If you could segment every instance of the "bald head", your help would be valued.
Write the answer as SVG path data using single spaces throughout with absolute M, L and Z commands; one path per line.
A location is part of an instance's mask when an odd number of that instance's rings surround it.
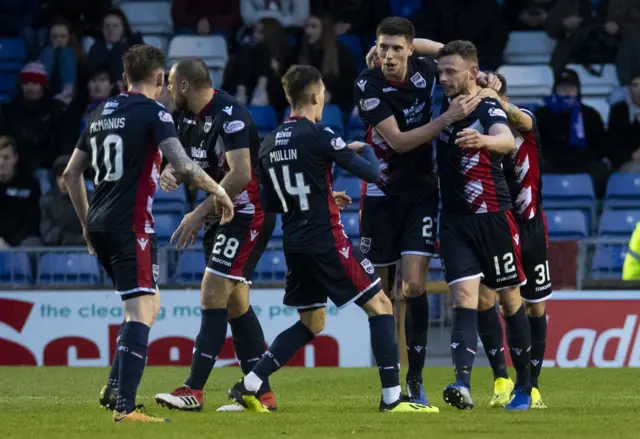
M 189 83 L 190 87 L 198 90 L 213 87 L 208 68 L 202 59 L 196 58 L 186 58 L 177 62 L 174 67 L 176 76 L 179 81 L 185 81 Z

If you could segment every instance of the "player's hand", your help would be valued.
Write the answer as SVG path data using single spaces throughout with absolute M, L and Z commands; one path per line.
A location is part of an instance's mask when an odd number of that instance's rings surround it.
M 478 85 L 484 88 L 488 88 L 493 90 L 499 92 L 502 87 L 502 83 L 498 77 L 492 73 L 484 74 L 484 77 L 478 76 L 477 81 Z
M 88 231 L 86 228 L 83 228 L 83 236 L 88 248 L 88 251 L 90 255 L 95 256 L 96 254 L 94 249 L 91 243 Z
M 483 88 L 479 93 L 480 97 L 483 98 L 491 98 L 496 100 L 501 101 L 500 97 L 496 91 L 490 88 Z
M 455 141 L 456 145 L 463 148 L 470 148 L 479 149 L 485 147 L 485 140 L 484 136 L 480 134 L 476 129 L 466 128 L 457 133 L 457 138 Z
M 196 211 L 194 211 L 186 214 L 178 227 L 171 237 L 170 242 L 175 243 L 177 249 L 181 249 L 186 248 L 196 242 L 198 233 L 203 226 L 205 217 L 201 215 Z
M 362 142 L 357 142 L 357 141 L 349 144 L 348 147 L 355 152 L 359 154 L 362 154 L 367 144 Z
M 451 123 L 462 120 L 469 116 L 477 107 L 480 103 L 482 99 L 479 93 L 476 94 L 456 97 L 452 100 L 450 105 L 445 114 L 451 118 Z
M 336 203 L 340 210 L 343 210 L 344 208 L 352 203 L 352 199 L 343 191 L 335 192 L 334 190 L 333 195 L 333 197 Z
M 179 187 L 179 183 L 175 175 L 175 170 L 171 167 L 167 167 L 162 173 L 160 179 L 160 186 L 162 190 L 169 193 L 173 192 Z
M 366 57 L 366 63 L 369 69 L 370 68 L 374 68 L 379 61 L 379 58 L 377 52 L 375 44 L 373 47 L 371 47 Z
M 214 199 L 213 198 L 215 212 L 221 217 L 220 225 L 224 224 L 229 223 L 232 219 L 234 215 L 234 210 L 233 203 L 229 196 L 225 192 L 224 196 L 220 197 L 213 195 Z

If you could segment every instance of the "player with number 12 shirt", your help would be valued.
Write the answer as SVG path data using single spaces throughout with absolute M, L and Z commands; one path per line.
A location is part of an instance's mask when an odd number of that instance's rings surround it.
M 145 45 L 136 45 L 127 51 L 123 58 L 127 91 L 99 105 L 90 118 L 64 174 L 71 200 L 83 226 L 85 238 L 91 253 L 95 253 L 114 284 L 123 301 L 125 320 L 119 331 L 117 350 L 108 382 L 101 394 L 100 403 L 113 411 L 113 419 L 117 422 L 163 422 L 167 420 L 149 415 L 143 407 L 135 405 L 137 389 L 147 358 L 149 332 L 160 308 L 157 285 L 160 269 L 158 262 L 152 208 L 163 153 L 182 179 L 214 196 L 224 212 L 222 221 L 227 222 L 233 217 L 233 204 L 223 188 L 216 183 L 186 155 L 176 133 L 171 115 L 157 101 L 163 87 L 165 58 L 161 50 Z M 91 164 L 94 168 L 96 188 L 94 196 L 89 206 L 81 173 Z

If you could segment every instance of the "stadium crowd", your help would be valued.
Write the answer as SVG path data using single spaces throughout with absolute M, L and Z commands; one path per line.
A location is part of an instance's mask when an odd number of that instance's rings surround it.
M 608 177 L 613 171 L 640 172 L 640 1 L 634 0 L 220 0 L 175 0 L 171 6 L 174 34 L 223 35 L 230 53 L 220 86 L 248 106 L 272 106 L 281 119 L 288 108 L 279 79 L 292 63 L 313 65 L 322 72 L 327 87 L 326 102 L 339 106 L 346 124 L 354 110 L 353 82 L 364 65 L 363 54 L 373 42 L 376 23 L 390 15 L 410 18 L 415 25 L 417 36 L 444 42 L 456 39 L 470 40 L 477 46 L 482 69 L 495 70 L 504 63 L 503 54 L 511 31 L 542 30 L 556 41 L 550 61 L 555 75 L 553 91 L 535 111 L 542 140 L 544 158 L 543 173 L 590 173 L 598 196 L 603 196 Z M 29 61 L 19 68 L 15 93 L 8 93 L 0 107 L 0 248 L 29 245 L 82 245 L 82 232 L 60 175 L 91 111 L 100 103 L 123 90 L 121 55 L 131 46 L 143 42 L 143 35 L 133 29 L 123 10 L 109 0 L 1 0 L 0 5 L 0 38 L 22 37 Z M 621 88 L 606 121 L 597 110 L 582 102 L 581 81 L 576 71 L 565 67 L 571 63 L 584 65 L 596 74 L 598 65 L 615 63 Z M 51 179 L 51 187 L 43 187 L 38 177 L 44 173 Z M 359 48 L 350 47 L 348 41 L 358 41 Z M 85 48 L 84 41 L 94 41 Z

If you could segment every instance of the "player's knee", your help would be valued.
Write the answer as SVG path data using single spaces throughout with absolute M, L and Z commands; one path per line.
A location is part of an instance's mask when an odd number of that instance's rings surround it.
M 478 305 L 478 292 L 466 286 L 461 285 L 456 287 L 455 285 L 452 287 L 453 305 L 454 308 L 462 308 L 477 309 Z
M 528 317 L 534 317 L 532 318 L 542 317 L 545 313 L 545 302 L 531 303 L 525 302 L 525 311 Z
M 425 285 L 417 281 L 411 280 L 409 281 L 405 281 L 402 286 L 403 292 L 404 297 L 417 297 L 425 293 Z
M 201 288 L 201 304 L 203 309 L 223 308 L 227 308 L 230 296 L 235 286 L 236 282 L 230 279 L 225 278 L 209 272 L 205 272 Z
M 484 310 L 491 309 L 495 304 L 495 295 L 494 291 L 485 288 L 481 288 L 479 295 L 478 302 L 478 310 L 482 311 Z
M 522 305 L 522 301 L 519 288 L 515 287 L 501 290 L 499 296 L 499 303 L 502 308 L 504 315 L 508 315 L 507 316 L 515 314 Z
M 326 308 L 321 308 L 317 309 L 303 312 L 300 313 L 300 321 L 311 331 L 316 335 L 317 335 L 323 331 L 325 326 L 326 320 Z
M 231 294 L 229 298 L 227 307 L 228 313 L 228 318 L 233 319 L 239 317 L 243 315 L 248 311 L 250 306 L 249 299 L 249 292 L 248 285 L 244 284 L 238 284 Z
M 393 314 L 393 306 L 391 301 L 383 291 L 380 291 L 373 297 L 362 306 L 363 310 L 367 313 L 368 316 L 382 315 L 389 314 Z

